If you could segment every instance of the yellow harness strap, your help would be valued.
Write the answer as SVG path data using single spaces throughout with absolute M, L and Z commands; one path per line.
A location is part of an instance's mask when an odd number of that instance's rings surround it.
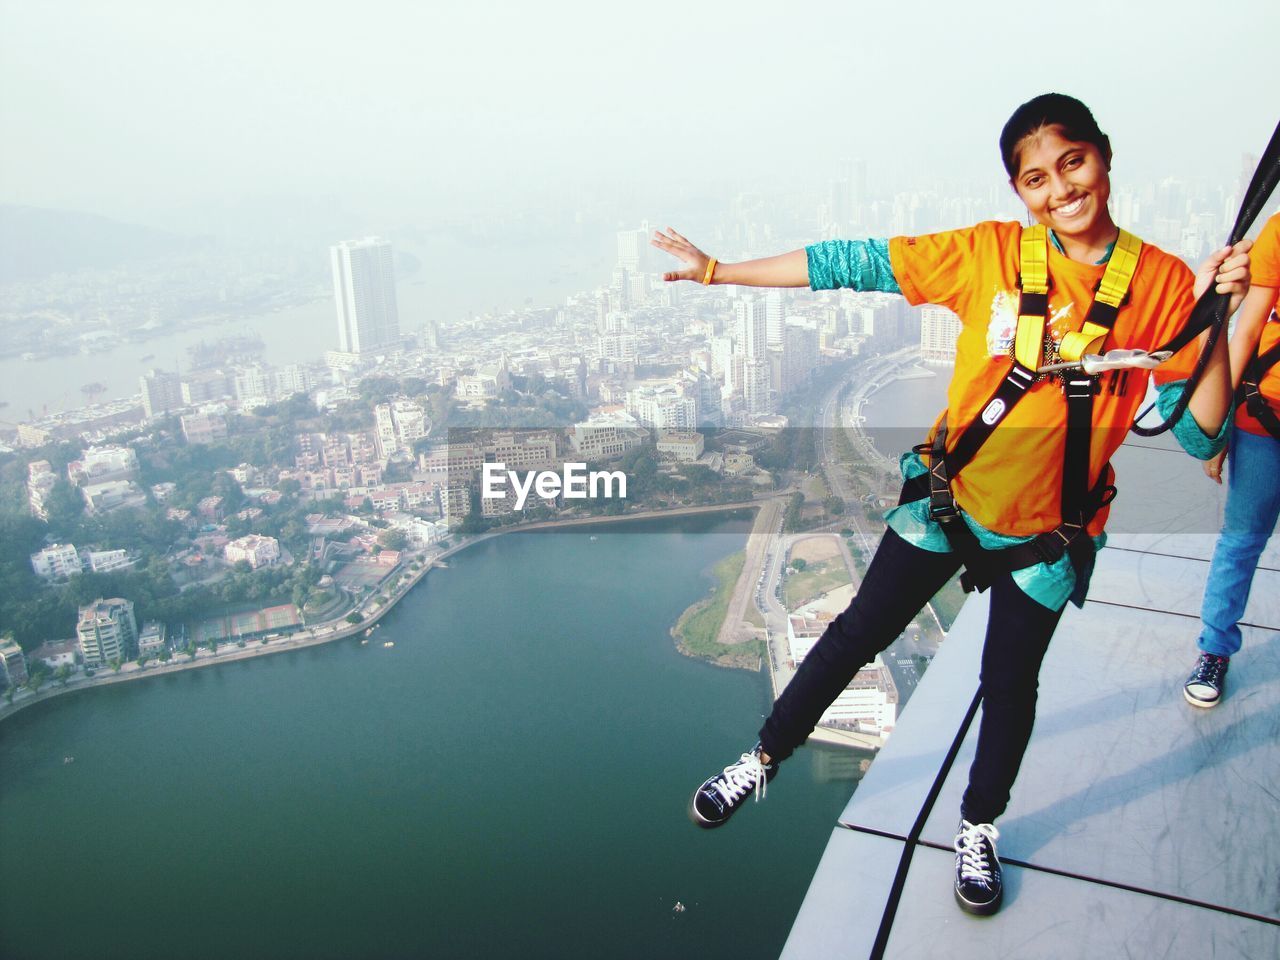
M 1102 303 L 1117 312 L 1126 295 L 1135 272 L 1142 244 L 1138 238 L 1121 229 L 1119 235 L 1095 297 L 1095 303 Z M 1068 362 L 1077 362 L 1087 353 L 1099 354 L 1110 328 L 1086 320 L 1081 330 L 1064 335 L 1059 345 L 1061 359 Z
M 1136 269 L 1142 245 L 1141 239 L 1121 229 L 1093 303 L 1100 304 L 1114 317 L 1126 296 Z M 1047 259 L 1047 229 L 1040 224 L 1023 230 L 1020 245 L 1022 291 L 1031 294 L 1048 294 Z M 1015 359 L 1024 366 L 1034 371 L 1042 364 L 1044 336 L 1048 310 L 1040 315 L 1028 314 L 1019 316 L 1015 340 Z M 1059 344 L 1060 359 L 1069 362 L 1077 362 L 1087 353 L 1100 353 L 1110 327 L 1090 321 L 1087 316 L 1081 330 L 1065 334 Z M 1095 312 L 1091 304 L 1090 315 Z
M 1048 289 L 1047 250 L 1048 243 L 1046 226 L 1038 224 L 1023 230 L 1020 241 L 1020 285 L 1023 293 L 1047 297 Z M 1042 365 L 1044 334 L 1048 310 L 1035 313 L 1022 314 L 1020 309 L 1015 335 L 1014 354 L 1017 362 L 1033 372 Z M 1020 300 L 1020 308 L 1027 298 L 1023 296 Z

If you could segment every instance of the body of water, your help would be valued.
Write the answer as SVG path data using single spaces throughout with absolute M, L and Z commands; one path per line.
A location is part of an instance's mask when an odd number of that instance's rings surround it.
M 861 411 L 868 425 L 866 433 L 881 453 L 892 458 L 925 441 L 930 428 L 939 414 L 947 405 L 947 388 L 954 370 L 950 367 L 927 367 L 937 376 L 898 380 L 888 384 L 873 394 Z
M 97 381 L 107 388 L 99 400 L 139 393 L 139 377 L 150 369 L 189 370 L 188 347 L 224 336 L 254 332 L 265 341 L 264 361 L 274 365 L 319 361 L 327 350 L 338 349 L 337 320 L 331 293 L 320 298 L 298 306 L 174 330 L 143 342 L 122 344 L 95 352 L 28 361 L 15 357 L 0 359 L 0 403 L 7 403 L 0 419 L 19 421 L 84 405 L 88 401 L 80 387 Z M 576 238 L 564 238 L 557 242 L 496 242 L 483 247 L 458 245 L 439 239 L 419 245 L 396 245 L 422 262 L 415 273 L 398 278 L 397 294 L 401 333 L 414 333 L 430 320 L 442 326 L 472 314 L 507 311 L 528 305 L 553 306 L 562 303 L 568 295 L 600 285 L 608 280 L 610 234 L 594 250 Z M 317 250 L 318 261 L 327 263 L 328 250 Z
M 765 675 L 719 669 L 676 654 L 668 631 L 682 610 L 708 592 L 712 564 L 744 546 L 749 520 L 701 515 L 651 523 L 506 535 L 462 552 L 411 592 L 365 646 L 354 640 L 54 698 L 0 724 L 0 956 L 27 958 L 599 958 L 772 958 L 778 955 L 838 814 L 853 789 L 854 753 L 809 747 L 786 764 L 763 802 L 718 831 L 701 831 L 686 820 L 686 803 L 697 782 L 750 746 L 771 698 Z

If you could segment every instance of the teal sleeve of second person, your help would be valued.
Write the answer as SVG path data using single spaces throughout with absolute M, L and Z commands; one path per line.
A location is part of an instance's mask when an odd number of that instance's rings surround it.
M 864 292 L 901 293 L 901 289 L 893 273 L 889 255 L 888 239 L 870 239 L 865 240 L 832 240 L 806 246 L 810 288 L 814 290 L 846 288 Z
M 1209 460 L 1222 450 L 1226 444 L 1233 417 L 1230 411 L 1216 436 L 1207 435 L 1188 410 L 1171 428 L 1174 437 L 1187 453 L 1199 460 Z M 1181 380 L 1158 385 L 1157 408 L 1161 417 L 1167 419 L 1181 397 L 1186 381 Z

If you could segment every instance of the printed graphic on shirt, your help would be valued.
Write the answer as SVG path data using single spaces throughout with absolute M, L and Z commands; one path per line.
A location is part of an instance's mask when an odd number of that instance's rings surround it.
M 1016 331 L 1020 298 L 1017 291 L 997 288 L 992 299 L 987 336 L 987 349 L 991 358 L 1006 358 L 1010 356 Z M 1047 331 L 1055 344 L 1061 341 L 1063 335 L 1071 329 L 1069 324 L 1073 311 L 1074 303 L 1070 302 L 1066 306 L 1051 311 L 1047 327 Z

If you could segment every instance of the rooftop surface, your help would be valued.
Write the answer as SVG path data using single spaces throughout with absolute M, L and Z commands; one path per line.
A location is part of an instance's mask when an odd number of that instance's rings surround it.
M 1280 958 L 1280 682 L 1280 538 L 1273 538 L 1261 560 L 1244 620 L 1244 649 L 1233 661 L 1225 698 L 1214 710 L 1194 709 L 1182 699 L 1181 684 L 1195 662 L 1200 603 L 1226 492 L 1205 479 L 1195 463 L 1160 440 L 1127 444 L 1115 458 L 1122 490 L 1084 609 L 1069 607 L 1049 648 L 1041 673 L 1037 724 L 1007 811 L 997 823 L 1005 880 L 1005 906 L 994 918 L 962 914 L 953 901 L 953 836 L 978 728 L 974 701 L 989 599 L 972 595 L 880 753 L 838 820 L 783 952 L 783 958 L 919 958 L 944 952 L 950 958 Z

